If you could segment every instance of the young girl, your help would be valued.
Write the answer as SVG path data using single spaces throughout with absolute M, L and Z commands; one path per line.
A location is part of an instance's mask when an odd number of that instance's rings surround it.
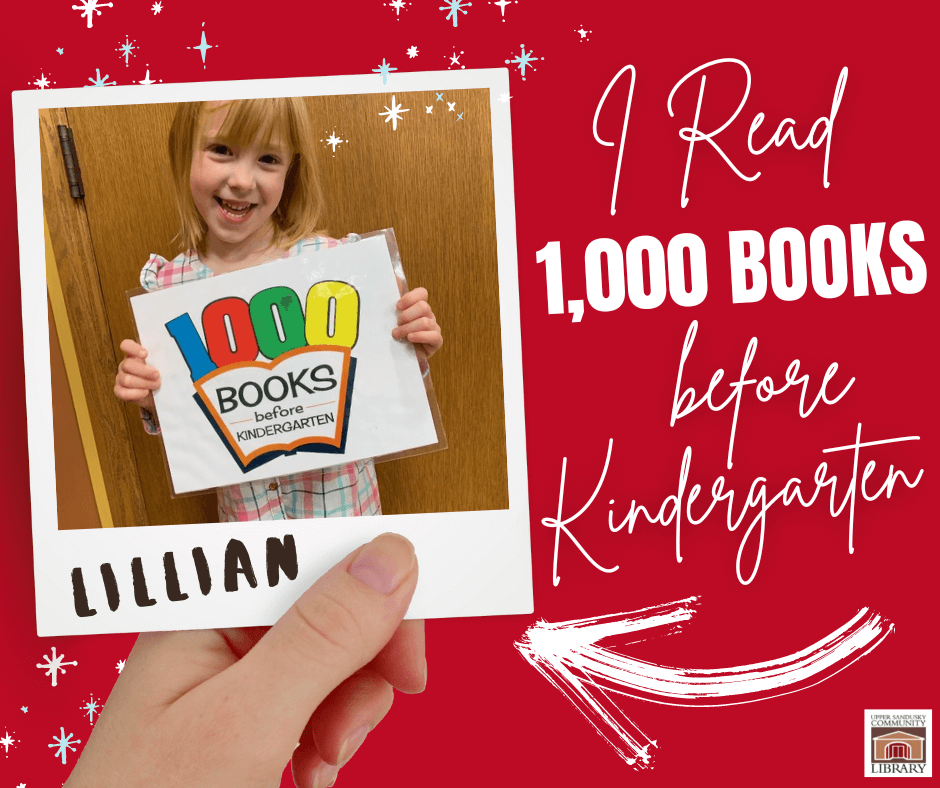
M 314 131 L 303 99 L 281 98 L 180 104 L 168 136 L 169 153 L 181 223 L 181 238 L 187 251 L 170 261 L 153 254 L 141 272 L 141 286 L 153 291 L 359 240 L 354 233 L 338 241 L 315 232 L 324 206 L 313 154 Z M 381 514 L 374 462 L 370 459 L 313 471 L 218 488 L 220 522 Z M 160 387 L 160 371 L 146 364 L 147 350 L 129 338 L 119 345 L 125 355 L 116 375 L 115 395 L 121 400 L 139 404 L 145 429 L 154 434 L 160 431 L 152 412 L 152 392 Z M 428 357 L 442 345 L 442 335 L 422 287 L 407 292 L 397 303 L 398 323 L 391 336 L 424 346 Z

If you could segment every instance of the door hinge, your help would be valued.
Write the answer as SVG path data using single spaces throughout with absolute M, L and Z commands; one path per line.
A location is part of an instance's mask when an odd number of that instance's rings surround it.
M 85 195 L 77 153 L 74 142 L 72 131 L 68 126 L 58 124 L 57 128 L 71 196 L 76 199 L 83 199 Z

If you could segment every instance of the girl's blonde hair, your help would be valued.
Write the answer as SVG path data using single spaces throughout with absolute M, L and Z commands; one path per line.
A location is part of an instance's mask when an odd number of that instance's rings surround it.
M 205 251 L 207 225 L 195 207 L 190 188 L 190 178 L 193 155 L 201 144 L 212 113 L 227 110 L 223 124 L 217 135 L 218 139 L 239 146 L 250 145 L 259 140 L 266 146 L 277 136 L 281 145 L 289 145 L 293 153 L 286 178 L 282 197 L 272 216 L 274 227 L 273 244 L 284 249 L 317 231 L 324 208 L 319 178 L 316 171 L 312 125 L 306 105 L 302 98 L 265 98 L 229 101 L 210 107 L 208 102 L 180 103 L 177 108 L 168 137 L 169 156 L 180 218 L 180 239 L 186 249 Z

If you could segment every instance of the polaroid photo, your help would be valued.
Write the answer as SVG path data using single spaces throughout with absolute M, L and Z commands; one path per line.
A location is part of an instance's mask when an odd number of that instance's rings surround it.
M 40 636 L 259 625 L 272 624 L 314 580 L 355 547 L 387 530 L 403 534 L 415 544 L 422 574 L 408 617 L 425 618 L 521 614 L 533 611 L 509 104 L 497 99 L 509 89 L 506 69 L 395 74 L 387 86 L 375 75 L 16 92 L 13 101 L 37 627 Z M 404 408 L 357 405 L 360 390 L 384 394 L 403 385 L 394 369 L 368 373 L 348 317 L 353 298 L 336 271 L 346 259 L 368 271 L 379 243 L 353 248 L 392 227 L 396 262 L 410 288 L 425 287 L 445 345 L 427 361 L 411 356 L 430 382 L 408 396 L 426 397 L 432 420 Z M 174 404 L 163 407 L 178 446 L 193 432 L 193 448 L 181 454 L 200 494 L 177 495 L 168 472 L 158 392 L 154 408 L 145 389 L 119 399 L 122 342 L 141 339 L 127 293 L 141 285 L 165 300 L 192 292 L 210 278 L 207 302 L 188 307 L 187 346 L 205 384 L 215 375 L 229 375 L 203 401 L 215 401 L 215 412 L 173 421 Z M 265 283 L 263 273 L 291 262 L 259 257 L 251 286 L 225 269 L 225 244 L 272 215 L 284 258 L 333 261 L 304 284 Z M 346 458 L 337 414 L 361 431 L 385 426 L 411 448 L 376 457 Z M 195 432 L 217 426 L 236 408 L 252 426 L 226 445 L 198 448 Z M 358 326 L 378 345 L 385 332 L 395 353 L 412 352 L 391 335 L 396 316 L 393 292 L 383 295 L 376 324 Z M 279 99 L 250 106 L 289 105 L 294 115 L 247 112 L 227 130 L 224 119 L 247 99 Z M 207 492 L 202 485 L 225 463 L 258 471 Z M 336 465 L 295 463 L 304 441 L 326 447 Z M 324 433 L 316 440 L 296 434 L 275 442 L 271 435 L 315 427 Z M 334 388 L 344 396 L 329 403 L 308 397 Z M 201 317 L 209 303 L 230 298 L 205 324 Z M 273 452 L 271 477 L 251 463 Z M 229 277 L 233 293 L 212 296 L 209 289 Z M 255 359 L 250 358 L 251 333 L 262 341 Z

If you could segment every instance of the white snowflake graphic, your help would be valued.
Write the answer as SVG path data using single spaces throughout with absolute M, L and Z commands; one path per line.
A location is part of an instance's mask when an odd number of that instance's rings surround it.
M 508 103 L 511 98 L 512 98 L 510 94 L 508 93 L 501 93 L 498 100 L 503 103 Z
M 90 694 L 90 700 L 80 707 L 84 713 L 88 714 L 89 718 L 89 722 L 93 724 L 94 720 L 94 714 L 99 713 L 100 706 L 98 701 L 94 699 L 93 695 Z
M 407 54 L 409 58 L 415 58 L 418 54 L 418 50 L 417 46 L 412 46 L 407 50 Z
M 395 97 L 396 96 L 392 95 L 391 104 L 392 104 L 391 108 L 385 105 L 386 112 L 378 114 L 381 116 L 387 116 L 385 122 L 392 121 L 393 131 L 397 130 L 397 121 L 403 118 L 400 113 L 411 110 L 407 109 L 402 109 L 402 104 L 396 104 Z
M 403 10 L 406 5 L 412 4 L 403 0 L 392 0 L 391 2 L 383 4 L 391 8 L 394 8 L 396 13 L 396 21 L 398 20 L 401 10 Z
M 133 54 L 133 50 L 138 47 L 133 46 L 135 42 L 131 42 L 126 34 L 124 43 L 119 45 L 115 51 L 119 52 L 119 56 L 124 57 L 126 68 L 129 64 L 129 57 Z
M 155 16 L 161 12 L 163 8 L 161 2 L 155 2 L 151 8 Z
M 56 49 L 56 50 L 59 55 L 62 55 L 64 52 L 64 48 L 60 48 L 62 47 Z
M 454 50 L 451 56 L 443 56 L 449 58 L 448 70 L 455 66 L 459 66 L 462 70 L 466 67 L 460 63 L 460 58 L 464 53 L 463 49 L 458 53 Z
M 382 77 L 383 85 L 386 84 L 389 72 L 399 70 L 387 63 L 383 56 L 383 62 L 377 68 L 371 69 L 375 73 L 379 73 Z
M 45 76 L 44 72 L 41 72 L 41 76 L 31 83 L 29 84 L 35 85 L 39 89 L 44 89 L 53 83 Z
M 494 5 L 500 8 L 501 13 L 502 21 L 505 22 L 505 11 L 506 7 L 514 2 L 518 2 L 518 0 L 496 0 L 488 4 Z
M 112 2 L 104 3 L 99 3 L 98 0 L 81 0 L 82 5 L 73 5 L 72 10 L 82 10 L 81 16 L 87 18 L 87 28 L 92 28 L 94 14 L 102 15 L 99 8 L 108 7 L 113 7 Z
M 198 46 L 187 47 L 187 48 L 199 50 L 201 54 L 204 70 L 206 67 L 205 63 L 206 57 L 206 52 L 212 48 L 218 48 L 220 45 L 208 45 L 205 32 L 203 29 L 201 35 L 201 40 Z M 205 23 L 203 22 L 203 28 Z
M 524 43 L 521 47 L 521 54 L 510 60 L 505 61 L 506 64 L 516 64 L 524 82 L 526 79 L 525 72 L 526 66 L 530 67 L 533 71 L 536 70 L 534 66 L 530 65 L 537 60 L 544 60 L 544 58 L 537 58 L 532 56 L 532 50 L 525 52 Z
M 426 106 L 426 114 L 432 114 L 433 109 L 433 105 L 431 106 Z
M 64 735 L 64 727 L 60 727 L 60 738 L 53 737 L 53 743 L 48 745 L 48 747 L 58 747 L 53 756 L 61 756 L 62 764 L 66 764 L 67 751 L 73 751 L 77 748 L 74 746 L 82 742 L 79 740 L 71 740 L 74 734 Z
M 454 28 L 458 26 L 458 13 L 468 14 L 468 11 L 463 6 L 470 7 L 472 3 L 461 0 L 447 0 L 448 5 L 439 8 L 439 10 L 447 10 L 448 12 L 444 19 L 452 19 Z
M 580 28 L 574 31 L 579 34 L 579 41 L 584 42 L 582 41 L 589 40 L 586 36 L 594 31 L 591 30 L 585 30 L 582 25 Z
M 21 710 L 23 713 L 27 713 L 28 712 L 28 708 L 27 706 L 23 706 L 22 705 Z
M 47 664 L 39 663 L 35 667 L 42 669 L 46 669 L 46 675 L 51 676 L 52 680 L 51 684 L 54 688 L 57 684 L 57 672 L 60 671 L 64 674 L 66 672 L 62 665 L 77 665 L 77 661 L 69 662 L 63 662 L 65 655 L 63 654 L 57 656 L 55 647 L 52 647 L 52 657 L 51 661 L 48 655 L 44 655 Z
M 120 674 L 123 670 L 125 666 L 125 660 L 119 660 L 117 664 L 116 663 L 116 668 L 119 673 Z
M 145 78 L 139 81 L 138 80 L 138 84 L 143 85 L 150 85 L 155 83 L 157 81 L 150 78 L 149 69 L 149 64 L 145 64 L 147 65 L 146 74 Z
M 12 738 L 8 731 L 5 731 L 5 736 L 2 738 L 0 738 L 0 746 L 3 746 L 5 750 L 5 754 L 8 754 L 10 746 L 13 746 L 17 740 Z
M 321 142 L 325 143 L 324 147 L 331 146 L 333 158 L 335 156 L 337 145 L 348 141 L 336 136 L 335 128 L 327 139 L 321 139 Z
M 448 105 L 448 111 L 454 112 L 455 110 L 455 106 L 456 102 L 446 102 Z

